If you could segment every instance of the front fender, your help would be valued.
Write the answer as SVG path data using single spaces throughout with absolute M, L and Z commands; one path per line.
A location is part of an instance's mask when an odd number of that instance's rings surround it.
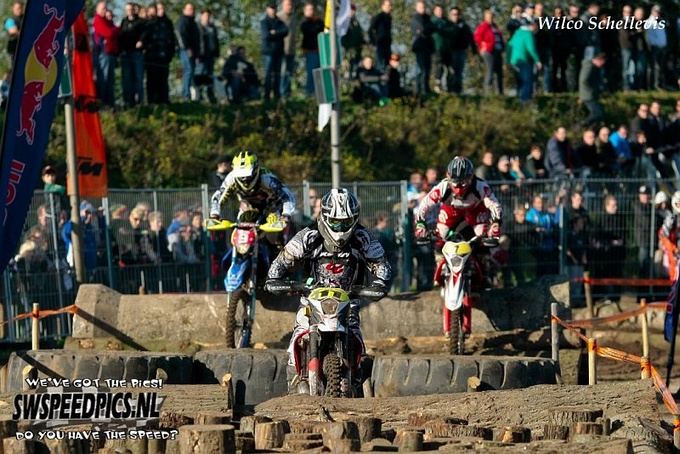
M 224 279 L 226 292 L 230 292 L 234 291 L 243 285 L 248 275 L 248 271 L 250 270 L 251 260 L 248 258 L 237 257 L 228 269 Z

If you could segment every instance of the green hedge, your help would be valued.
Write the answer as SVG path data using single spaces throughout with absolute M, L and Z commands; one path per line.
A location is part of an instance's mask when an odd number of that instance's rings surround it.
M 120 112 L 101 112 L 102 124 L 109 160 L 110 186 L 119 188 L 195 186 L 205 182 L 217 156 L 247 149 L 257 152 L 265 164 L 287 181 L 330 181 L 330 138 L 328 126 L 323 133 L 316 132 L 317 108 L 312 100 L 295 100 L 274 108 L 266 108 L 261 104 L 251 104 L 240 108 L 194 104 L 174 104 L 167 107 L 147 107 Z M 396 102 L 381 108 L 344 102 L 342 116 L 342 147 L 343 181 L 392 180 L 407 178 L 410 172 L 432 166 L 443 168 L 454 155 L 461 154 L 475 159 L 487 148 L 498 155 L 516 153 L 525 156 L 532 141 L 544 144 L 559 124 L 568 127 L 573 141 L 578 141 L 582 132 L 575 125 L 586 116 L 585 110 L 578 106 L 574 94 L 539 97 L 531 107 L 522 107 L 516 98 L 475 96 L 463 98 L 444 96 L 429 100 L 423 108 L 409 103 Z M 665 115 L 673 111 L 677 94 L 660 92 L 606 97 L 603 101 L 607 123 L 613 127 L 629 121 L 639 103 L 658 99 L 663 103 Z M 51 130 L 51 138 L 46 161 L 65 169 L 65 142 L 62 110 L 60 109 Z

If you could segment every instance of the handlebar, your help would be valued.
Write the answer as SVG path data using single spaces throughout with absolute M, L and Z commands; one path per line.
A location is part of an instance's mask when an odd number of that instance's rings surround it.
M 240 228 L 245 229 L 256 228 L 268 233 L 275 233 L 283 231 L 287 224 L 287 220 L 278 217 L 274 220 L 267 219 L 267 222 L 263 224 L 250 222 L 236 222 L 228 220 L 205 219 L 204 224 L 207 231 L 216 231 L 227 230 L 233 228 Z
M 301 295 L 306 297 L 310 295 L 315 288 L 303 284 L 296 281 L 282 281 L 278 282 L 272 282 L 268 283 L 268 291 L 275 294 L 289 293 Z M 377 290 L 373 287 L 367 286 L 361 286 L 357 285 L 352 287 L 351 290 L 345 292 L 351 297 L 363 297 L 371 299 L 379 299 L 385 296 L 385 292 Z
M 477 235 L 469 240 L 462 238 L 459 233 L 453 233 L 446 241 L 455 241 L 459 242 L 462 241 L 471 244 L 477 243 L 481 243 L 481 246 L 488 248 L 493 248 L 498 246 L 500 239 L 497 237 L 488 237 L 481 235 Z M 437 230 L 432 230 L 427 232 L 425 239 L 433 241 L 441 239 L 439 234 Z

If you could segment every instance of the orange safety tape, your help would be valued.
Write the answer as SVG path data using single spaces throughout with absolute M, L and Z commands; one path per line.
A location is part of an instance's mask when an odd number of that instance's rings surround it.
M 605 317 L 598 317 L 590 319 L 572 320 L 564 322 L 572 327 L 591 327 L 600 324 L 621 321 L 640 315 L 650 309 L 659 309 L 666 310 L 667 304 L 666 302 L 652 302 L 634 309 L 617 314 Z
M 554 316 L 551 316 L 551 320 L 553 320 L 562 325 L 568 329 L 574 334 L 579 337 L 582 341 L 587 342 L 588 338 L 584 335 L 577 329 L 570 325 L 570 324 L 563 321 L 558 317 Z
M 661 394 L 665 404 L 671 414 L 676 415 L 680 414 L 680 409 L 674 399 L 672 395 L 665 385 L 663 380 L 657 370 L 652 366 L 651 369 L 651 375 L 655 385 L 657 389 Z
M 597 347 L 597 354 L 602 357 L 620 361 L 625 362 L 636 364 L 641 364 L 642 360 L 640 356 L 635 355 L 619 350 L 609 347 Z
M 673 281 L 666 279 L 652 279 L 632 278 L 628 279 L 622 278 L 590 278 L 578 277 L 572 279 L 571 282 L 581 282 L 592 285 L 614 285 L 637 286 L 670 286 Z
M 75 314 L 78 310 L 76 305 L 71 305 L 60 309 L 54 310 L 43 310 L 38 312 L 37 318 L 41 319 L 53 315 L 63 313 L 68 313 Z M 31 317 L 36 317 L 36 313 L 32 310 L 31 312 L 19 314 L 19 315 L 11 319 L 4 321 L 0 322 L 0 326 L 18 321 L 24 319 Z

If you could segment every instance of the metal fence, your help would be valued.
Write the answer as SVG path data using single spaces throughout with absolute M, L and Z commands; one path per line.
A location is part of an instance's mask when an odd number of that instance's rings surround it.
M 594 277 L 663 277 L 664 273 L 657 251 L 656 233 L 661 213 L 653 204 L 643 211 L 635 207 L 640 203 L 639 187 L 647 182 L 632 180 L 589 180 L 565 180 L 526 182 L 518 185 L 512 182 L 490 182 L 504 209 L 504 236 L 497 266 L 500 283 L 506 286 L 528 281 L 548 272 L 577 277 L 587 268 Z M 91 230 L 96 238 L 96 265 L 87 268 L 86 279 L 87 283 L 102 283 L 122 293 L 175 293 L 223 291 L 221 258 L 227 247 L 227 235 L 213 236 L 202 230 L 202 219 L 208 215 L 210 198 L 214 190 L 204 187 L 177 189 L 110 190 L 106 199 L 86 199 L 96 210 Z M 32 302 L 39 302 L 44 309 L 57 309 L 74 303 L 77 289 L 74 273 L 68 263 L 65 243 L 62 237 L 63 221 L 53 206 L 55 199 L 37 190 L 25 224 L 23 240 L 15 258 L 3 275 L 1 296 L 6 321 L 31 310 Z M 359 198 L 362 208 L 361 223 L 369 229 L 375 229 L 377 217 L 388 219 L 388 228 L 378 232 L 394 269 L 393 292 L 431 289 L 434 266 L 433 245 L 417 243 L 413 237 L 412 209 L 417 202 L 409 194 L 407 181 L 391 182 L 345 184 Z M 178 263 L 168 251 L 160 250 L 168 243 L 151 231 L 147 216 L 152 212 L 159 212 L 166 230 L 173 223 L 183 226 L 191 223 L 192 247 L 196 260 Z M 289 186 L 297 198 L 298 212 L 293 220 L 295 227 L 300 228 L 313 222 L 316 200 L 310 197 L 310 192 L 321 196 L 331 188 L 331 183 L 304 183 Z M 543 198 L 547 212 L 554 213 L 554 225 L 550 232 L 537 232 L 535 226 L 514 221 L 530 208 L 536 194 Z M 577 190 L 583 193 L 583 206 L 588 212 L 584 235 L 576 235 L 571 227 L 570 193 Z M 150 253 L 130 251 L 131 212 L 136 207 L 141 207 L 144 214 L 141 229 Z M 69 316 L 41 319 L 41 337 L 60 338 L 70 334 Z M 3 341 L 17 342 L 30 339 L 29 321 L 24 320 L 4 325 Z M 595 298 L 615 298 L 623 289 L 654 296 L 654 289 L 595 287 Z M 619 220 L 613 223 L 604 219 L 604 203 L 606 195 L 613 195 L 618 203 Z M 567 252 L 579 247 L 579 237 L 588 257 L 587 263 L 576 264 Z M 652 198 L 657 191 L 665 190 L 670 197 L 673 182 L 658 181 L 649 186 Z M 635 219 L 642 212 L 649 227 L 643 242 Z M 234 199 L 223 210 L 224 217 L 233 218 L 238 209 Z M 582 294 L 581 285 L 574 282 L 572 290 L 576 303 Z M 621 244 L 611 242 L 614 237 L 621 238 Z M 658 289 L 657 297 L 667 289 Z

